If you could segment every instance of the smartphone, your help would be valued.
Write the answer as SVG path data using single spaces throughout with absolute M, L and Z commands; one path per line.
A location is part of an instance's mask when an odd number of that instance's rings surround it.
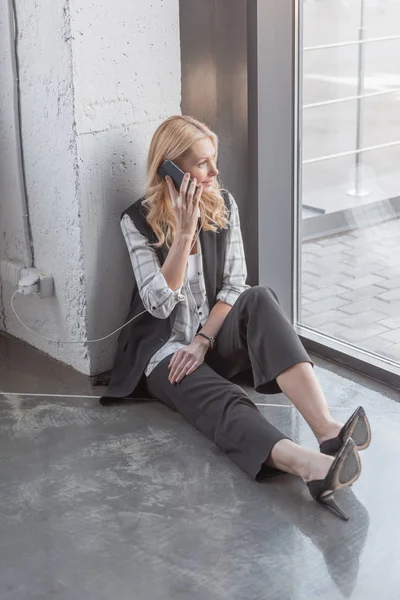
M 160 166 L 157 172 L 160 176 L 165 178 L 168 174 L 170 176 L 176 187 L 177 191 L 179 191 L 185 174 L 173 161 L 167 160 Z M 189 179 L 188 190 L 192 182 L 192 179 Z M 195 193 L 197 192 L 198 186 L 195 187 Z

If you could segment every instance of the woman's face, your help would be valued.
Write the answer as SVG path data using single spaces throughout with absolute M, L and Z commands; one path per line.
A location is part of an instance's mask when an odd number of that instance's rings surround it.
M 209 138 L 204 138 L 195 143 L 189 153 L 182 159 L 178 162 L 178 166 L 185 172 L 189 172 L 192 179 L 196 178 L 198 184 L 203 184 L 204 191 L 210 190 L 215 179 L 218 175 L 219 172 L 216 166 L 216 154 L 214 146 L 212 142 Z

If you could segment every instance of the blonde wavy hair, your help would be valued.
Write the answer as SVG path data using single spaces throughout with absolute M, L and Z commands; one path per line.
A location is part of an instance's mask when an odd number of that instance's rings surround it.
M 169 248 L 172 244 L 175 233 L 175 218 L 165 179 L 159 176 L 157 172 L 160 165 L 166 160 L 178 161 L 188 153 L 196 142 L 207 137 L 212 141 L 217 155 L 218 149 L 218 137 L 205 124 L 191 117 L 178 115 L 170 117 L 159 126 L 154 134 L 150 145 L 148 157 L 148 177 L 143 204 L 147 210 L 146 219 L 156 236 L 158 240 L 155 246 L 159 247 L 165 244 Z M 216 232 L 220 229 L 226 228 L 228 224 L 228 213 L 221 192 L 220 184 L 215 180 L 211 189 L 203 193 L 200 205 L 200 217 L 203 230 Z

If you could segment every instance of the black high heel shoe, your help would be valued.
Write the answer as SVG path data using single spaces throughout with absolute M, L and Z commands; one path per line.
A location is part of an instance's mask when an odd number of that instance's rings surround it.
M 315 500 L 329 509 L 341 519 L 347 521 L 349 518 L 338 506 L 335 502 L 333 496 L 335 490 L 351 486 L 358 478 L 361 472 L 361 462 L 353 440 L 350 437 L 345 443 L 336 456 L 324 480 L 314 480 L 307 483 L 310 493 Z
M 357 451 L 364 450 L 370 445 L 371 439 L 371 430 L 369 422 L 363 407 L 359 406 L 341 429 L 337 437 L 327 440 L 320 445 L 320 452 L 329 455 L 335 456 L 342 446 L 344 442 L 346 442 L 348 438 L 353 438 Z

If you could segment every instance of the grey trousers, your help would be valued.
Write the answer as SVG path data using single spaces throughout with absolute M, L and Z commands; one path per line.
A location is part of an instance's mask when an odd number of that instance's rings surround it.
M 217 338 L 215 349 L 206 355 L 206 361 L 193 373 L 174 386 L 168 382 L 170 356 L 166 358 L 152 371 L 147 380 L 148 389 L 151 395 L 182 415 L 185 419 L 215 443 L 234 462 L 253 478 L 259 480 L 277 473 L 276 469 L 264 465 L 274 446 L 280 439 L 289 439 L 267 420 L 241 387 L 228 380 L 241 372 L 251 368 L 256 391 L 263 393 L 274 393 L 281 392 L 275 377 L 297 363 L 311 361 L 292 326 L 281 308 L 274 292 L 267 288 L 256 286 L 244 292 L 238 299 L 225 320 Z

